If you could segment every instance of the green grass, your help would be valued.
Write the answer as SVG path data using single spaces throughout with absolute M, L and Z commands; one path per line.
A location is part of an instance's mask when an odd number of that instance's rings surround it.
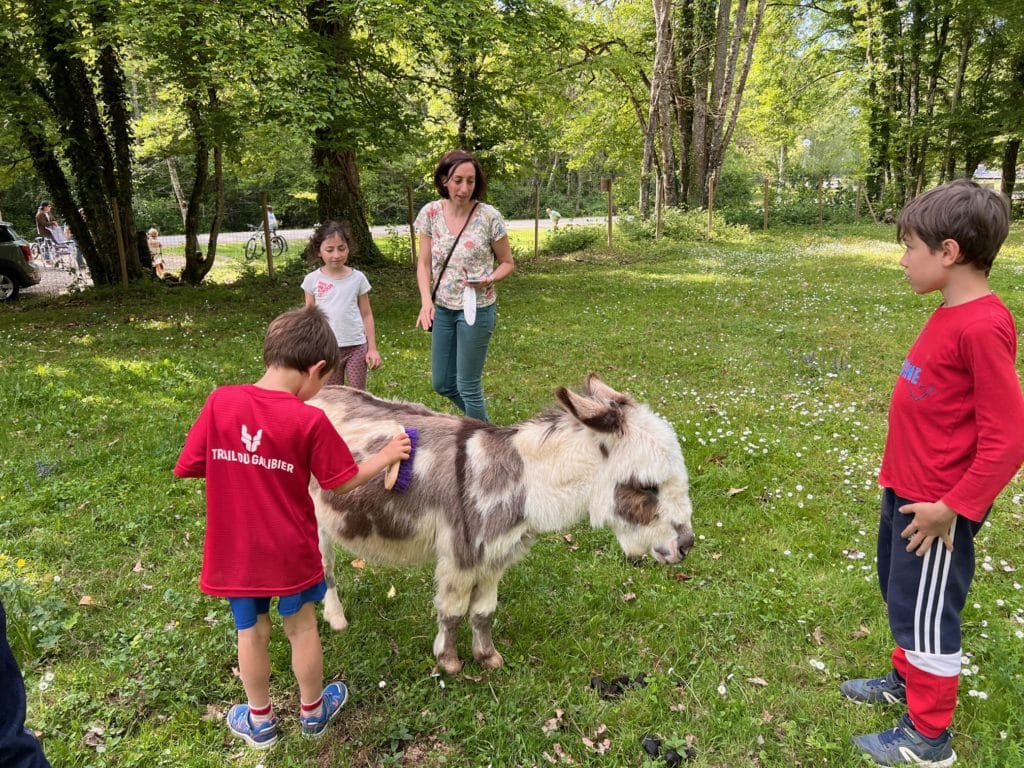
M 229 610 L 197 590 L 204 522 L 203 484 L 170 475 L 186 431 L 212 387 L 259 377 L 263 328 L 274 315 L 301 302 L 301 264 L 285 261 L 275 282 L 240 269 L 213 276 L 241 281 L 191 288 L 144 285 L 57 298 L 26 296 L 0 312 L 0 385 L 6 418 L 0 431 L 0 593 L 10 613 L 11 637 L 28 679 L 30 726 L 41 733 L 54 766 L 300 766 L 304 765 L 543 766 L 563 752 L 577 765 L 648 766 L 639 742 L 649 732 L 695 749 L 690 766 L 861 766 L 848 737 L 892 726 L 896 713 L 843 703 L 835 688 L 845 676 L 884 672 L 891 640 L 872 571 L 879 463 L 889 394 L 906 350 L 937 299 L 915 296 L 903 281 L 890 228 L 865 226 L 824 231 L 774 230 L 707 242 L 626 242 L 556 258 L 532 259 L 532 232 L 516 234 L 516 244 L 531 255 L 500 289 L 500 315 L 484 378 L 492 418 L 503 424 L 525 419 L 552 403 L 557 385 L 579 386 L 588 370 L 649 403 L 677 427 L 691 473 L 697 546 L 682 567 L 631 566 L 607 530 L 545 535 L 502 583 L 494 636 L 508 666 L 486 673 L 472 661 L 453 679 L 432 676 L 432 577 L 430 569 L 353 568 L 340 556 L 339 580 L 352 627 L 340 635 L 323 626 L 326 672 L 346 678 L 354 698 L 324 740 L 310 744 L 298 735 L 287 643 L 278 631 L 272 644 L 275 704 L 286 717 L 284 739 L 268 754 L 256 754 L 228 736 L 221 716 L 242 695 Z M 1018 718 L 1024 694 L 1024 573 L 1021 560 L 1023 482 L 1005 490 L 978 541 L 979 570 L 965 616 L 965 649 L 976 672 L 963 678 L 954 744 L 965 766 L 1024 765 Z M 370 271 L 383 367 L 370 378 L 371 392 L 447 408 L 429 389 L 428 336 L 412 329 L 419 302 L 411 266 Z M 992 285 L 1024 323 L 1024 233 L 1016 231 L 994 267 Z M 589 679 L 646 672 L 650 685 L 605 702 L 588 689 Z M 610 744 L 600 756 L 583 739 Z M 560 709 L 557 730 L 544 730 Z

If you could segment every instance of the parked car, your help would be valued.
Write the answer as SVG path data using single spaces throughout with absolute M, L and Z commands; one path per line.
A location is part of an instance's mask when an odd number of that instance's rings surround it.
M 16 299 L 21 289 L 36 285 L 41 281 L 42 273 L 40 267 L 34 259 L 29 243 L 18 234 L 9 223 L 0 221 L 0 302 L 10 301 Z

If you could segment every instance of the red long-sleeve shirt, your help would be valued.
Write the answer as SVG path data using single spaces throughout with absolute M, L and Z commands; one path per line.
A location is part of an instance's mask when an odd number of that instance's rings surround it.
M 313 502 L 308 489 L 311 473 L 325 489 L 335 488 L 357 475 L 358 467 L 346 445 L 322 410 L 312 407 L 290 393 L 263 389 L 252 385 L 222 386 L 211 394 L 187 436 L 174 472 L 177 477 L 206 477 L 207 521 L 200 586 L 206 594 L 228 597 L 282 596 L 300 592 L 324 579 Z
M 939 306 L 930 317 L 907 355 L 893 392 L 889 412 L 889 424 L 879 483 L 912 501 L 943 501 L 962 516 L 980 522 L 996 497 L 1024 462 L 1024 400 L 1015 367 L 1017 336 L 1012 314 L 994 293 L 954 307 Z

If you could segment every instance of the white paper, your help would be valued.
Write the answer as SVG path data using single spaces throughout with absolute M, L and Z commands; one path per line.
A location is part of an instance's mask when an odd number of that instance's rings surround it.
M 477 303 L 476 300 L 476 291 L 474 287 L 470 286 L 465 286 L 463 294 L 463 305 L 464 317 L 467 324 L 471 326 L 475 324 Z

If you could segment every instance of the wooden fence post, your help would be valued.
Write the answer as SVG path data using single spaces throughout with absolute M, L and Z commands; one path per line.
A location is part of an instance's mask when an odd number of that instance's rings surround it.
M 823 226 L 823 213 L 824 209 L 823 194 L 823 178 L 820 178 L 818 185 L 818 224 L 819 228 Z
M 128 277 L 126 251 L 118 202 L 116 198 L 112 198 L 111 202 L 117 248 L 120 265 L 122 287 L 127 288 L 128 284 Z
M 411 186 L 407 186 L 407 215 L 412 261 L 414 265 L 417 263 L 417 257 L 416 242 L 414 230 L 413 199 L 413 191 Z
M 272 240 L 269 225 L 269 221 L 267 209 L 268 197 L 266 192 L 260 192 L 260 198 L 265 245 L 267 254 L 268 276 L 274 278 L 274 266 L 271 246 Z
M 539 222 L 540 200 L 540 180 L 539 179 L 534 179 L 535 191 L 535 198 L 534 245 L 534 259 L 537 259 L 539 251 Z
M 713 214 L 715 194 L 715 175 L 713 174 L 708 177 L 708 198 L 707 221 L 707 235 L 708 239 L 711 239 L 713 231 Z
M 862 192 L 862 183 L 858 181 L 856 190 L 854 207 L 855 217 L 855 223 L 859 225 L 861 216 L 860 205 L 860 200 Z
M 656 199 L 655 206 L 656 210 L 655 233 L 655 240 L 660 239 L 662 232 L 662 211 L 665 187 L 663 177 L 658 176 L 656 184 Z
M 764 180 L 763 207 L 763 229 L 766 231 L 769 227 L 769 195 L 770 181 L 767 175 Z
M 612 178 L 601 179 L 600 186 L 600 190 L 607 192 L 607 242 L 609 247 L 612 247 L 613 208 L 613 201 Z

